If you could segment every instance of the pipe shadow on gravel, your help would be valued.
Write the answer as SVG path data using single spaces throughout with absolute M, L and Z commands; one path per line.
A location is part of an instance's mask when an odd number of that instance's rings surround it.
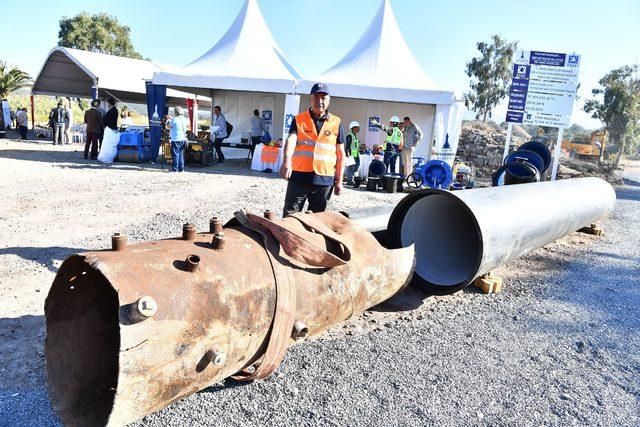
M 26 315 L 15 318 L 0 318 L 0 425 L 25 426 L 39 425 L 56 426 L 61 425 L 53 412 L 46 390 L 46 381 L 44 361 L 44 348 L 45 326 L 44 315 Z
M 23 259 L 44 265 L 50 271 L 55 273 L 59 269 L 54 265 L 54 261 L 59 260 L 64 260 L 73 254 L 87 251 L 87 248 L 77 248 L 54 246 L 52 247 L 10 247 L 0 249 L 0 256 L 5 255 L 16 255 Z
M 617 187 L 615 190 L 617 199 L 622 200 L 640 201 L 640 183 L 636 186 Z

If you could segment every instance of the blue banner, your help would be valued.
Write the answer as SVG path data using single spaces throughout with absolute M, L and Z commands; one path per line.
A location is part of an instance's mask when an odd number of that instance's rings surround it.
M 150 82 L 146 82 L 146 92 L 147 106 L 149 121 L 149 136 L 151 145 L 150 152 L 150 161 L 155 162 L 158 156 L 161 142 L 162 130 L 162 119 L 168 112 L 168 108 L 166 105 L 166 85 L 155 85 Z
M 506 120 L 506 122 L 517 123 L 522 123 L 523 121 L 523 117 L 524 113 L 523 112 L 515 111 L 507 111 Z
M 555 66 L 563 67 L 565 64 L 566 55 L 561 53 L 542 52 L 536 51 L 531 51 L 530 58 L 530 64 L 540 65 Z

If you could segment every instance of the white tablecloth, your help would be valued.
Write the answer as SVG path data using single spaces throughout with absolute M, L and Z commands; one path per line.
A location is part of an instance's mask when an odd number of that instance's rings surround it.
M 359 157 L 360 159 L 359 172 L 358 176 L 363 177 L 367 177 L 368 173 L 369 167 L 374 157 L 373 155 L 369 154 L 360 154 Z
M 263 144 L 258 144 L 255 149 L 251 165 L 251 169 L 258 171 L 263 171 L 268 168 L 272 169 L 273 172 L 278 173 L 283 161 L 283 149 L 284 148 L 280 147 L 278 157 L 276 163 L 262 163 L 261 159 Z

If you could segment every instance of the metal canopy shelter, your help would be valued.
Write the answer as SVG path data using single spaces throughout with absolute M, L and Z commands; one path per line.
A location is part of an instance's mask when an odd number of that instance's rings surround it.
M 48 55 L 33 85 L 32 94 L 89 98 L 112 96 L 123 102 L 137 103 L 142 104 L 146 103 L 145 81 L 150 80 L 155 72 L 172 71 L 178 67 L 149 61 L 134 59 L 64 47 L 55 47 Z M 185 105 L 185 99 L 194 98 L 194 94 L 171 89 L 167 91 L 167 105 Z M 198 96 L 200 106 L 210 106 L 210 98 Z

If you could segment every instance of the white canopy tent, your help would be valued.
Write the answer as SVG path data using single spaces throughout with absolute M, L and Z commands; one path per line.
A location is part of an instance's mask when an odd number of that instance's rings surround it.
M 404 39 L 392 10 L 389 0 L 384 0 L 368 27 L 357 42 L 342 59 L 327 71 L 313 78 L 299 81 L 297 87 L 297 94 L 308 94 L 313 84 L 319 81 L 329 84 L 332 96 L 331 111 L 342 118 L 346 124 L 355 119 L 361 124 L 360 140 L 370 146 L 381 142 L 383 138 L 382 133 L 375 128 L 367 125 L 372 117 L 386 123 L 393 114 L 400 117 L 409 116 L 424 132 L 424 142 L 419 145 L 415 156 L 428 156 L 430 143 L 435 139 L 436 151 L 443 145 L 447 133 L 435 132 L 436 117 L 444 121 L 442 128 L 449 132 L 454 132 L 459 129 L 462 117 L 462 104 L 455 100 L 453 92 L 439 90 L 433 81 L 424 73 Z M 453 135 L 449 135 L 450 144 L 455 142 Z
M 294 94 L 296 81 L 300 76 L 286 58 L 273 37 L 263 17 L 256 0 L 247 0 L 228 30 L 212 48 L 199 58 L 181 69 L 172 71 L 157 71 L 153 77 L 153 83 L 181 89 L 186 91 L 210 96 L 214 105 L 219 105 L 228 121 L 234 125 L 233 133 L 227 140 L 232 143 L 239 141 L 243 133 L 250 131 L 250 120 L 254 109 L 258 109 L 268 124 L 273 138 L 278 138 L 283 132 L 286 115 L 285 106 L 291 109 L 291 98 L 298 100 Z M 296 101 L 294 114 L 298 111 Z
M 127 102 L 145 104 L 146 100 L 145 81 L 151 79 L 154 72 L 174 70 L 178 67 L 145 60 L 141 60 L 58 46 L 52 49 L 48 55 L 33 85 L 32 93 L 56 96 L 66 96 L 84 98 L 92 98 L 98 93 L 98 97 L 112 96 L 123 102 Z M 167 90 L 167 105 L 183 105 L 186 98 L 195 98 L 191 94 L 175 90 Z M 200 103 L 208 105 L 210 100 L 201 98 Z

